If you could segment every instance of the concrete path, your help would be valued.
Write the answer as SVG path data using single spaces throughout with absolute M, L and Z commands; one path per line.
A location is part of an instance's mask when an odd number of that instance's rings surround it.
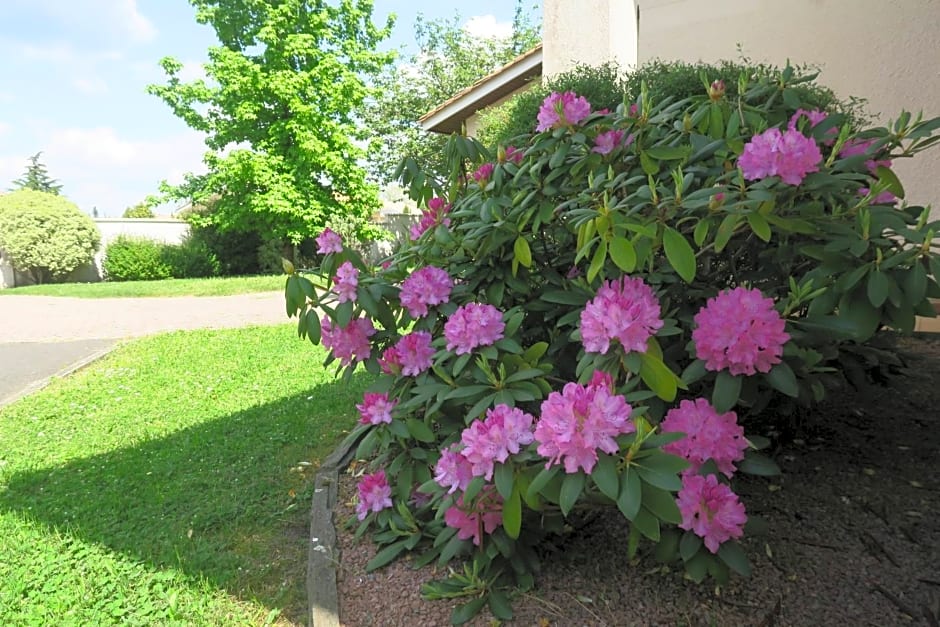
M 52 377 L 65 375 L 108 352 L 119 340 L 175 330 L 207 328 L 224 328 L 285 323 L 289 321 L 282 291 L 220 297 L 194 297 L 87 299 L 32 296 L 0 296 L 0 407 L 44 386 Z

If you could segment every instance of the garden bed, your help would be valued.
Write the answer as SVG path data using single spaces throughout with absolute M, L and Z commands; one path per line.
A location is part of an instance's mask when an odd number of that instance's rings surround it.
M 680 570 L 666 568 L 643 550 L 632 564 L 627 557 L 627 528 L 618 511 L 596 518 L 549 547 L 535 589 L 514 599 L 514 625 L 855 625 L 938 624 L 940 596 L 940 440 L 940 338 L 900 339 L 899 345 L 908 365 L 904 373 L 883 386 L 832 395 L 804 424 L 798 435 L 773 453 L 784 475 L 769 479 L 744 475 L 734 480 L 750 515 L 765 519 L 768 532 L 743 538 L 742 543 L 753 563 L 751 578 L 735 577 L 720 591 L 707 581 L 700 586 L 684 580 Z M 338 575 L 341 622 L 345 626 L 449 625 L 453 602 L 421 600 L 420 584 L 447 574 L 427 568 L 414 571 L 404 559 L 373 573 L 365 573 L 365 564 L 376 552 L 366 537 L 357 542 L 341 523 L 353 515 L 354 480 L 346 474 L 341 481 L 335 519 L 339 528 L 340 565 Z M 486 609 L 470 625 L 494 625 Z

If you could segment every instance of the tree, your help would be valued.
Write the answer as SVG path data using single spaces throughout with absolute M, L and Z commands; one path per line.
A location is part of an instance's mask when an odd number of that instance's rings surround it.
M 375 96 L 368 101 L 362 117 L 372 136 L 368 163 L 370 176 L 379 182 L 388 183 L 401 160 L 407 156 L 413 157 L 425 171 L 441 174 L 442 151 L 446 136 L 423 131 L 418 122 L 419 118 L 459 92 L 540 42 L 540 26 L 530 22 L 521 0 L 517 0 L 512 35 L 505 38 L 476 38 L 462 27 L 459 14 L 450 19 L 426 20 L 419 15 L 414 28 L 419 51 L 398 64 L 388 67 L 377 79 Z
M 91 262 L 100 243 L 100 234 L 93 220 L 68 199 L 51 193 L 22 189 L 0 196 L 0 246 L 5 250 L 15 270 L 30 274 L 36 283 L 45 283 L 62 278 L 83 264 Z
M 185 83 L 178 77 L 183 63 L 168 57 L 160 62 L 168 77 L 166 85 L 149 85 L 148 91 L 164 100 L 191 128 L 206 133 L 205 175 L 188 174 L 180 186 L 161 186 L 169 198 L 201 203 L 214 198 L 213 210 L 192 219 L 217 226 L 221 231 L 256 232 L 267 238 L 280 238 L 296 243 L 313 234 L 332 221 L 354 221 L 363 233 L 369 229 L 363 225 L 378 205 L 377 189 L 366 181 L 354 116 L 369 92 L 363 78 L 376 74 L 392 60 L 393 54 L 375 52 L 376 45 L 390 33 L 391 21 L 381 30 L 371 22 L 372 0 L 342 0 L 334 7 L 320 0 L 189 0 L 196 9 L 196 20 L 213 28 L 221 45 L 209 49 L 209 61 L 204 67 L 207 79 Z
M 126 208 L 122 215 L 123 218 L 154 218 L 155 215 L 150 205 L 145 200 L 135 205 Z
M 52 179 L 49 175 L 45 165 L 38 160 L 43 152 L 39 151 L 28 159 L 29 163 L 23 177 L 12 182 L 14 186 L 11 191 L 22 189 L 26 189 L 58 195 L 60 194 L 62 187 L 56 179 Z

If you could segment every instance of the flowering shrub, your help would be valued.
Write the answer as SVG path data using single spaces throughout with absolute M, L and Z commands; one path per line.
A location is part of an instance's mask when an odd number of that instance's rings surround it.
M 894 156 L 911 156 L 931 144 L 940 122 L 902 114 L 890 129 L 857 129 L 843 113 L 819 111 L 800 100 L 799 78 L 788 68 L 772 79 L 740 80 L 734 90 L 705 78 L 701 95 L 679 101 L 654 101 L 647 92 L 611 112 L 592 112 L 590 102 L 575 93 L 553 94 L 530 125 L 535 132 L 509 154 L 455 135 L 448 145 L 451 180 L 435 182 L 406 160 L 401 177 L 427 209 L 409 244 L 377 269 L 368 267 L 345 245 L 338 252 L 326 236 L 323 261 L 310 278 L 292 272 L 286 286 L 288 312 L 298 315 L 298 332 L 328 348 L 346 377 L 361 363 L 378 378 L 359 406 L 363 422 L 351 436 L 374 471 L 360 481 L 358 516 L 382 548 L 368 566 L 378 569 L 406 551 L 419 551 L 418 565 L 465 556 L 473 568 L 424 589 L 427 598 L 468 598 L 454 613 L 455 623 L 468 619 L 486 603 L 500 620 L 511 616 L 506 590 L 533 585 L 539 540 L 576 522 L 581 508 L 609 507 L 622 515 L 631 535 L 625 551 L 634 556 L 641 542 L 655 543 L 657 558 L 680 565 L 694 581 L 750 572 L 738 540 L 746 533 L 747 510 L 733 489 L 738 473 L 773 474 L 775 463 L 759 454 L 768 403 L 808 405 L 823 398 L 827 385 L 864 364 L 866 343 L 884 326 L 911 331 L 915 314 L 932 311 L 926 297 L 940 295 L 936 229 L 923 207 L 878 204 L 879 193 L 905 194 L 888 163 Z M 349 274 L 345 263 L 357 268 L 354 298 Z

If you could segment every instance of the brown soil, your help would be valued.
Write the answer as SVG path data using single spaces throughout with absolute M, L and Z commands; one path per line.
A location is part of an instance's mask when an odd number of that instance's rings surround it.
M 778 478 L 741 477 L 734 482 L 750 514 L 765 518 L 769 532 L 742 540 L 755 570 L 750 578 L 735 577 L 721 590 L 711 584 L 695 585 L 643 553 L 632 563 L 626 556 L 627 530 L 618 512 L 600 518 L 571 535 L 557 553 L 545 561 L 535 589 L 514 599 L 515 618 L 507 624 L 524 626 L 741 625 L 849 625 L 853 626 L 938 625 L 940 606 L 940 338 L 900 341 L 908 366 L 904 376 L 893 379 L 888 386 L 840 394 L 819 408 L 804 424 L 799 436 L 773 453 L 785 474 Z M 364 571 L 376 548 L 366 539 L 356 542 L 349 531 L 339 530 L 340 566 L 338 574 L 341 622 L 348 627 L 448 625 L 453 603 L 421 600 L 420 583 L 447 575 L 430 569 L 414 570 L 403 559 L 373 574 Z M 347 475 L 341 482 L 336 522 L 345 521 L 352 513 L 353 479 Z M 499 625 L 485 609 L 470 625 Z

